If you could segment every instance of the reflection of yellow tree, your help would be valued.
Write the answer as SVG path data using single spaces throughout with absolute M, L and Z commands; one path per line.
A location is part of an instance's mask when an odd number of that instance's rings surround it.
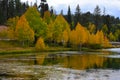
M 90 55 L 88 54 L 84 55 L 78 55 L 80 56 L 76 55 L 69 57 L 69 59 L 68 61 L 65 57 L 64 60 L 65 63 L 61 63 L 65 66 L 64 67 L 70 67 L 76 69 L 83 69 L 92 68 L 96 66 L 98 67 L 102 67 L 104 62 L 106 59 L 106 58 L 98 56 L 99 55 Z M 70 66 L 68 66 L 68 65 L 69 65 Z
M 92 54 L 75 55 L 70 56 L 66 54 L 66 56 L 64 53 L 64 57 L 60 55 L 56 55 L 52 54 L 54 55 L 50 54 L 52 55 L 45 54 L 41 54 L 39 55 L 40 54 L 36 55 L 36 58 L 37 64 L 43 65 L 42 64 L 47 62 L 46 66 L 47 65 L 51 65 L 54 64 L 55 61 L 55 64 L 59 64 L 63 66 L 63 67 L 77 69 L 82 70 L 87 69 L 94 68 L 98 67 L 99 68 L 103 67 L 104 65 L 103 66 L 104 62 L 108 59 L 106 57 L 102 57 L 102 56 L 95 54 L 90 55 Z M 109 55 L 109 52 L 102 52 L 105 53 L 107 55 Z M 50 56 L 51 56 L 54 58 L 46 58 Z
M 38 64 L 42 65 L 44 62 L 44 60 L 47 55 L 48 54 L 43 54 L 39 55 L 36 55 L 36 59 L 37 63 Z

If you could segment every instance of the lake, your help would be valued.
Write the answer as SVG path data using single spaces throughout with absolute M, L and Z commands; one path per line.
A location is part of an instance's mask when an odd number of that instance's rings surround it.
M 0 55 L 0 80 L 119 80 L 120 78 L 120 52 L 119 54 L 120 48 L 115 48 L 113 49 L 105 49 L 100 52 L 88 52 L 70 51 L 51 52 L 32 53 L 28 53 L 22 54 L 24 53 L 18 54 L 12 54 Z

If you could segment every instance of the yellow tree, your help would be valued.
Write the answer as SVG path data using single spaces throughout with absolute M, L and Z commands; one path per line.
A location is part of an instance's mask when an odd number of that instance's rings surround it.
M 104 43 L 104 35 L 102 31 L 97 31 L 95 39 L 96 39 L 95 43 L 98 44 L 99 44 L 103 45 Z
M 94 33 L 95 33 L 96 28 L 94 24 L 90 23 L 89 24 L 88 29 L 91 34 Z
M 88 44 L 96 44 L 96 43 L 95 40 L 96 42 L 95 34 L 90 34 L 89 37 Z
M 69 34 L 67 30 L 64 30 L 63 32 L 62 39 L 63 45 L 66 45 L 69 39 Z
M 105 24 L 102 28 L 102 30 L 107 37 L 108 29 L 107 24 L 106 26 Z
M 44 50 L 45 48 L 45 46 L 44 39 L 40 37 L 40 39 L 39 37 L 35 46 L 36 50 Z
M 7 20 L 8 32 L 8 38 L 11 39 L 15 39 L 15 30 L 17 23 L 19 19 L 19 17 L 17 15 L 16 17 L 10 18 Z
M 78 42 L 76 32 L 77 31 L 73 30 L 70 32 L 70 43 L 71 43 L 73 47 L 78 45 Z
M 55 23 L 51 22 L 52 23 L 48 24 L 47 30 L 46 34 L 47 32 L 46 39 L 47 41 L 51 42 L 53 39 L 53 26 L 54 28 L 53 24 Z
M 16 26 L 15 32 L 16 36 L 16 39 L 24 44 L 23 45 L 23 47 L 25 42 L 30 42 L 34 41 L 34 32 L 30 27 L 24 15 L 22 16 L 21 16 Z
M 65 29 L 69 34 L 70 32 L 70 26 L 69 25 L 62 15 L 58 15 L 54 22 L 53 27 L 53 40 L 58 43 L 61 42 L 62 42 L 62 36 Z
M 74 31 L 73 29 L 70 34 L 70 43 L 75 46 L 75 45 L 78 46 L 82 46 L 84 44 L 88 43 L 89 37 L 89 31 L 81 25 L 78 23 Z
M 14 30 L 15 32 L 16 25 L 19 19 L 19 17 L 17 15 L 16 17 L 10 18 L 7 20 L 7 24 L 9 28 Z
M 44 14 L 43 20 L 48 24 L 50 24 L 52 19 L 51 18 L 51 13 L 49 11 L 45 11 Z
M 79 46 L 80 43 L 81 44 L 83 44 L 87 42 L 88 38 L 87 31 L 82 25 L 78 23 L 75 29 L 77 37 L 78 42 L 77 40 Z
M 35 34 L 35 40 L 36 42 L 37 38 L 41 37 L 46 38 L 47 25 L 44 21 L 40 16 L 40 14 L 36 7 L 29 7 L 25 13 L 25 16 L 31 28 L 34 30 Z
M 119 41 L 120 35 L 120 29 L 117 29 L 114 34 L 116 41 Z
M 8 31 L 7 34 L 9 35 L 7 35 L 9 39 L 14 40 L 15 38 L 15 31 L 13 29 L 9 28 L 8 27 Z
M 112 47 L 112 46 L 109 41 L 107 37 L 104 37 L 104 43 L 103 47 Z
M 109 35 L 108 35 L 110 40 L 112 41 L 116 41 L 116 37 L 114 36 L 112 32 L 111 31 Z
M 7 28 L 3 29 L 0 28 L 1 29 L 0 32 L 0 39 L 7 39 L 8 38 L 7 33 L 8 28 L 7 30 Z

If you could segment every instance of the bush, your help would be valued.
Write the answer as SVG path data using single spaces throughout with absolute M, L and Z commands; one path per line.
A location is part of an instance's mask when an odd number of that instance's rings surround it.
M 36 50 L 40 51 L 38 50 L 44 50 L 45 48 L 45 46 L 44 39 L 40 37 L 37 41 L 36 45 L 35 46 Z
M 89 44 L 89 48 L 94 49 L 101 49 L 103 47 L 99 44 Z

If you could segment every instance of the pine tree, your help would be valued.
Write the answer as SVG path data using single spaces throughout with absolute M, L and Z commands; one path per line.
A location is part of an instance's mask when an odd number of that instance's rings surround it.
M 75 25 L 73 26 L 76 26 L 78 22 L 82 22 L 80 20 L 81 13 L 79 5 L 79 3 L 76 8 L 76 10 L 74 18 L 74 23 Z
M 15 16 L 15 12 L 14 14 L 15 11 L 15 9 L 14 5 L 15 7 L 14 0 L 10 0 L 9 2 L 8 9 L 8 16 L 11 18 Z
M 72 25 L 72 18 L 70 6 L 68 6 L 67 19 L 67 20 L 70 25 L 71 27 Z
M 41 0 L 40 7 L 39 5 L 40 9 L 41 17 L 45 16 L 44 15 L 44 12 L 49 10 L 49 7 L 46 1 L 47 0 Z
M 98 5 L 97 5 L 95 9 L 94 10 L 94 23 L 96 27 L 96 31 L 101 29 L 101 20 L 100 16 L 101 14 L 101 10 Z

